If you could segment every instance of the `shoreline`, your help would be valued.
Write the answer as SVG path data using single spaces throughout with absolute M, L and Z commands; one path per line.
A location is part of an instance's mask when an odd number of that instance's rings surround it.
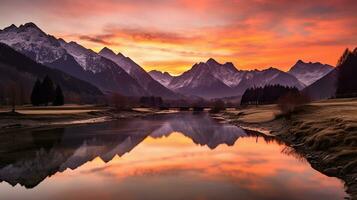
M 234 111 L 227 111 L 218 115 L 226 120 L 230 124 L 255 131 L 261 130 L 275 137 L 294 149 L 294 151 L 305 158 L 310 164 L 312 168 L 330 177 L 336 177 L 344 181 L 346 193 L 350 195 L 350 199 L 357 199 L 357 119 L 352 115 L 357 113 L 357 100 L 354 99 L 347 103 L 342 100 L 329 100 L 321 102 L 313 103 L 303 106 L 301 110 L 293 115 L 289 120 L 282 118 L 275 119 L 274 115 L 279 115 L 279 110 L 273 106 L 263 106 L 243 108 L 242 110 Z M 347 108 L 350 114 L 337 115 L 336 111 L 343 113 Z M 356 110 L 351 110 L 353 105 Z
M 20 108 L 16 113 L 6 112 L 0 112 L 0 134 L 7 132 L 18 132 L 25 131 L 46 129 L 63 128 L 71 126 L 87 125 L 97 123 L 102 123 L 114 120 L 142 117 L 158 114 L 164 114 L 167 112 L 151 109 L 135 109 L 128 111 L 116 111 L 110 107 L 82 106 L 75 106 L 71 112 L 71 109 L 58 107 L 53 110 L 55 108 L 47 107 L 29 108 Z
M 346 193 L 351 196 L 351 199 L 357 199 L 357 124 L 357 119 L 354 118 L 353 114 L 357 113 L 357 99 L 349 103 L 345 103 L 330 101 L 319 103 L 314 103 L 303 106 L 301 110 L 293 115 L 291 119 L 287 120 L 283 118 L 274 118 L 280 113 L 276 106 L 272 105 L 258 106 L 243 108 L 239 110 L 228 110 L 222 113 L 216 114 L 211 114 L 212 117 L 240 127 L 249 131 L 258 132 L 270 137 L 275 137 L 294 149 L 294 152 L 306 159 L 314 169 L 330 177 L 336 177 L 344 181 Z M 33 108 L 30 112 L 28 108 L 19 109 L 20 113 L 0 112 L 0 134 L 6 132 L 15 132 L 61 128 L 107 122 L 113 120 L 134 118 L 160 114 L 171 113 L 175 111 L 166 111 L 142 108 L 134 109 L 130 111 L 116 111 L 109 107 L 87 106 L 76 106 L 72 107 L 65 107 L 49 108 L 43 107 L 37 108 Z M 355 106 L 355 110 L 350 111 L 349 115 L 338 116 L 332 113 L 346 109 L 351 110 L 351 106 Z M 347 138 L 346 131 L 351 133 L 351 138 Z M 335 143 L 328 142 L 330 138 L 334 139 L 335 136 Z M 349 139 L 350 143 L 341 142 Z M 67 110 L 64 115 L 63 110 Z

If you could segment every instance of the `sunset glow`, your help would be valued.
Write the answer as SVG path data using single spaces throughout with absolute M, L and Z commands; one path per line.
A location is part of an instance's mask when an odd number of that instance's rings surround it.
M 308 1 L 299 0 L 295 1 L 281 0 L 276 1 L 262 0 L 247 1 L 241 0 L 198 0 L 194 1 L 186 0 L 139 0 L 135 1 L 125 0 L 86 1 L 74 0 L 64 0 L 60 1 L 44 0 L 25 1 L 3 0 L 0 7 L 0 29 L 10 26 L 9 22 L 19 25 L 30 21 L 35 23 L 46 32 L 69 41 L 73 40 L 97 52 L 105 46 L 132 58 L 147 70 L 155 69 L 169 72 L 173 74 L 179 74 L 188 69 L 196 62 L 204 61 L 211 57 L 221 62 L 233 62 L 238 69 L 261 69 L 269 67 L 276 67 L 287 71 L 298 59 L 335 65 L 339 57 L 345 48 L 353 48 L 357 41 L 357 4 L 354 0 Z

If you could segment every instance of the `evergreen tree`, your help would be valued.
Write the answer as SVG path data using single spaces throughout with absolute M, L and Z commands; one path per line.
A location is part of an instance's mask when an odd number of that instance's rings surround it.
M 241 105 L 250 105 L 267 104 L 271 104 L 275 103 L 283 96 L 289 93 L 295 94 L 299 94 L 299 90 L 297 88 L 278 85 L 267 85 L 263 87 L 259 87 L 249 88 L 247 89 L 242 96 L 241 101 Z
M 41 85 L 41 95 L 43 98 L 43 103 L 46 105 L 48 105 L 49 102 L 53 102 L 55 95 L 54 85 L 52 81 L 49 77 L 50 76 L 46 76 L 43 81 Z
M 59 106 L 64 105 L 64 97 L 61 87 L 58 85 L 56 88 L 55 93 L 55 97 L 53 103 L 54 106 Z
M 41 83 L 39 79 L 37 79 L 33 88 L 31 95 L 31 101 L 32 105 L 37 106 L 38 106 L 43 103 L 41 93 Z
M 340 59 L 337 67 L 338 73 L 338 80 L 337 84 L 336 97 L 356 97 L 357 95 L 357 77 L 356 79 L 357 71 L 357 48 L 352 52 L 347 49 L 344 53 L 343 55 Z

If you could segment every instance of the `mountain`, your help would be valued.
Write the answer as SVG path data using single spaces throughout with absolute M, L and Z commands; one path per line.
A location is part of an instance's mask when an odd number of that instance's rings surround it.
M 147 94 L 145 90 L 127 73 L 120 67 L 112 61 L 101 56 L 91 50 L 87 49 L 80 45 L 74 42 L 67 43 L 62 39 L 57 39 L 54 37 L 45 33 L 33 23 L 18 26 L 12 25 L 0 31 L 0 42 L 4 43 L 29 57 L 35 61 L 50 67 L 58 69 L 85 81 L 91 82 L 105 92 L 108 93 L 116 92 L 128 96 L 141 96 Z
M 177 94 L 170 90 L 154 79 L 140 66 L 128 57 L 126 57 L 120 53 L 119 54 L 115 54 L 112 50 L 106 47 L 99 52 L 99 56 L 100 55 L 114 62 L 123 69 L 132 77 L 146 90 L 149 95 L 156 96 L 160 96 L 164 98 L 170 99 L 174 99 L 177 98 Z
M 173 76 L 172 76 L 167 72 L 161 72 L 157 70 L 153 70 L 149 72 L 149 75 L 154 79 L 166 87 L 167 87 L 173 78 Z
M 301 89 L 305 87 L 305 85 L 292 75 L 274 68 L 270 68 L 262 71 L 256 70 L 248 71 L 242 70 L 238 70 L 232 63 L 228 62 L 224 64 L 221 64 L 211 58 L 208 61 L 196 64 L 189 70 L 183 73 L 182 75 L 173 77 L 157 71 L 150 72 L 151 76 L 160 82 L 165 83 L 166 86 L 174 91 L 188 95 L 195 95 L 206 98 L 218 98 L 242 95 L 247 88 L 256 86 L 260 86 L 277 84 L 294 87 Z
M 124 95 L 129 96 L 140 96 L 147 95 L 147 92 L 140 86 L 138 82 L 134 79 L 124 70 L 111 60 L 104 57 L 89 49 L 87 49 L 80 45 L 75 42 L 70 42 L 68 43 L 61 39 L 60 41 L 61 46 L 69 53 L 84 70 L 90 73 L 91 79 L 100 87 L 105 91 L 112 92 L 117 92 Z
M 320 79 L 314 82 L 314 83 L 303 89 L 303 93 L 309 97 L 313 100 L 327 99 L 335 96 L 337 87 L 338 71 L 337 69 L 334 69 L 326 75 Z
M 313 62 L 306 63 L 301 60 L 298 60 L 295 65 L 291 67 L 291 69 L 287 72 L 290 74 L 296 77 L 296 78 L 307 86 L 310 85 L 330 72 L 334 69 L 332 66 L 325 64 L 321 64 L 320 62 L 312 63 Z
M 234 89 L 228 86 L 221 81 L 212 74 L 207 63 L 201 63 L 195 64 L 190 70 L 185 72 L 181 75 L 173 78 L 168 86 L 171 90 L 187 95 L 198 96 L 206 98 L 216 98 L 228 96 L 232 96 L 235 92 Z
M 34 61 L 26 56 L 16 51 L 10 47 L 5 44 L 0 43 L 0 75 L 1 85 L 5 86 L 14 81 L 18 84 L 22 85 L 28 97 L 37 78 L 42 78 L 48 75 L 55 83 L 60 85 L 64 92 L 67 99 L 74 97 L 80 97 L 83 101 L 88 102 L 92 102 L 99 98 L 103 97 L 102 92 L 96 87 L 84 81 L 78 79 L 61 71 L 47 67 Z
M 357 70 L 357 47 L 354 51 L 346 50 L 345 51 L 339 60 L 337 66 L 331 71 L 326 75 L 309 86 L 302 91 L 313 100 L 317 100 L 330 98 L 335 97 L 345 97 L 356 96 L 357 92 L 357 84 L 356 80 Z
M 282 71 L 275 68 L 267 68 L 269 69 L 261 70 L 243 71 L 241 76 L 242 76 L 241 80 L 237 86 L 235 87 L 239 90 L 238 91 L 243 93 L 247 88 L 256 87 L 261 87 L 267 85 L 274 85 L 278 84 L 284 86 L 295 87 L 299 89 L 300 90 L 302 89 L 306 86 L 302 83 L 295 77 L 294 76 Z

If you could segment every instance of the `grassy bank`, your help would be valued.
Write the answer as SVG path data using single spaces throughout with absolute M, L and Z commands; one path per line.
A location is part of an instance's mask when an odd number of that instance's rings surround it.
M 310 162 L 311 166 L 329 176 L 339 177 L 345 181 L 347 193 L 351 194 L 354 200 L 357 198 L 357 99 L 336 99 L 317 102 L 302 106 L 300 110 L 289 119 L 274 117 L 279 116 L 280 112 L 276 105 L 253 106 L 232 111 L 225 112 L 222 116 L 234 124 L 253 129 L 267 131 L 286 142 L 296 150 L 296 152 L 301 154 Z
M 116 119 L 136 117 L 144 116 L 157 113 L 158 111 L 150 109 L 134 109 L 131 111 L 117 111 L 111 107 L 90 105 L 64 105 L 66 106 L 55 107 L 51 106 L 45 107 L 22 106 L 17 108 L 16 113 L 9 112 L 12 108 L 0 108 L 0 134 L 4 132 L 21 131 L 29 129 L 44 128 L 44 129 L 49 128 L 63 127 L 83 124 L 98 123 Z

